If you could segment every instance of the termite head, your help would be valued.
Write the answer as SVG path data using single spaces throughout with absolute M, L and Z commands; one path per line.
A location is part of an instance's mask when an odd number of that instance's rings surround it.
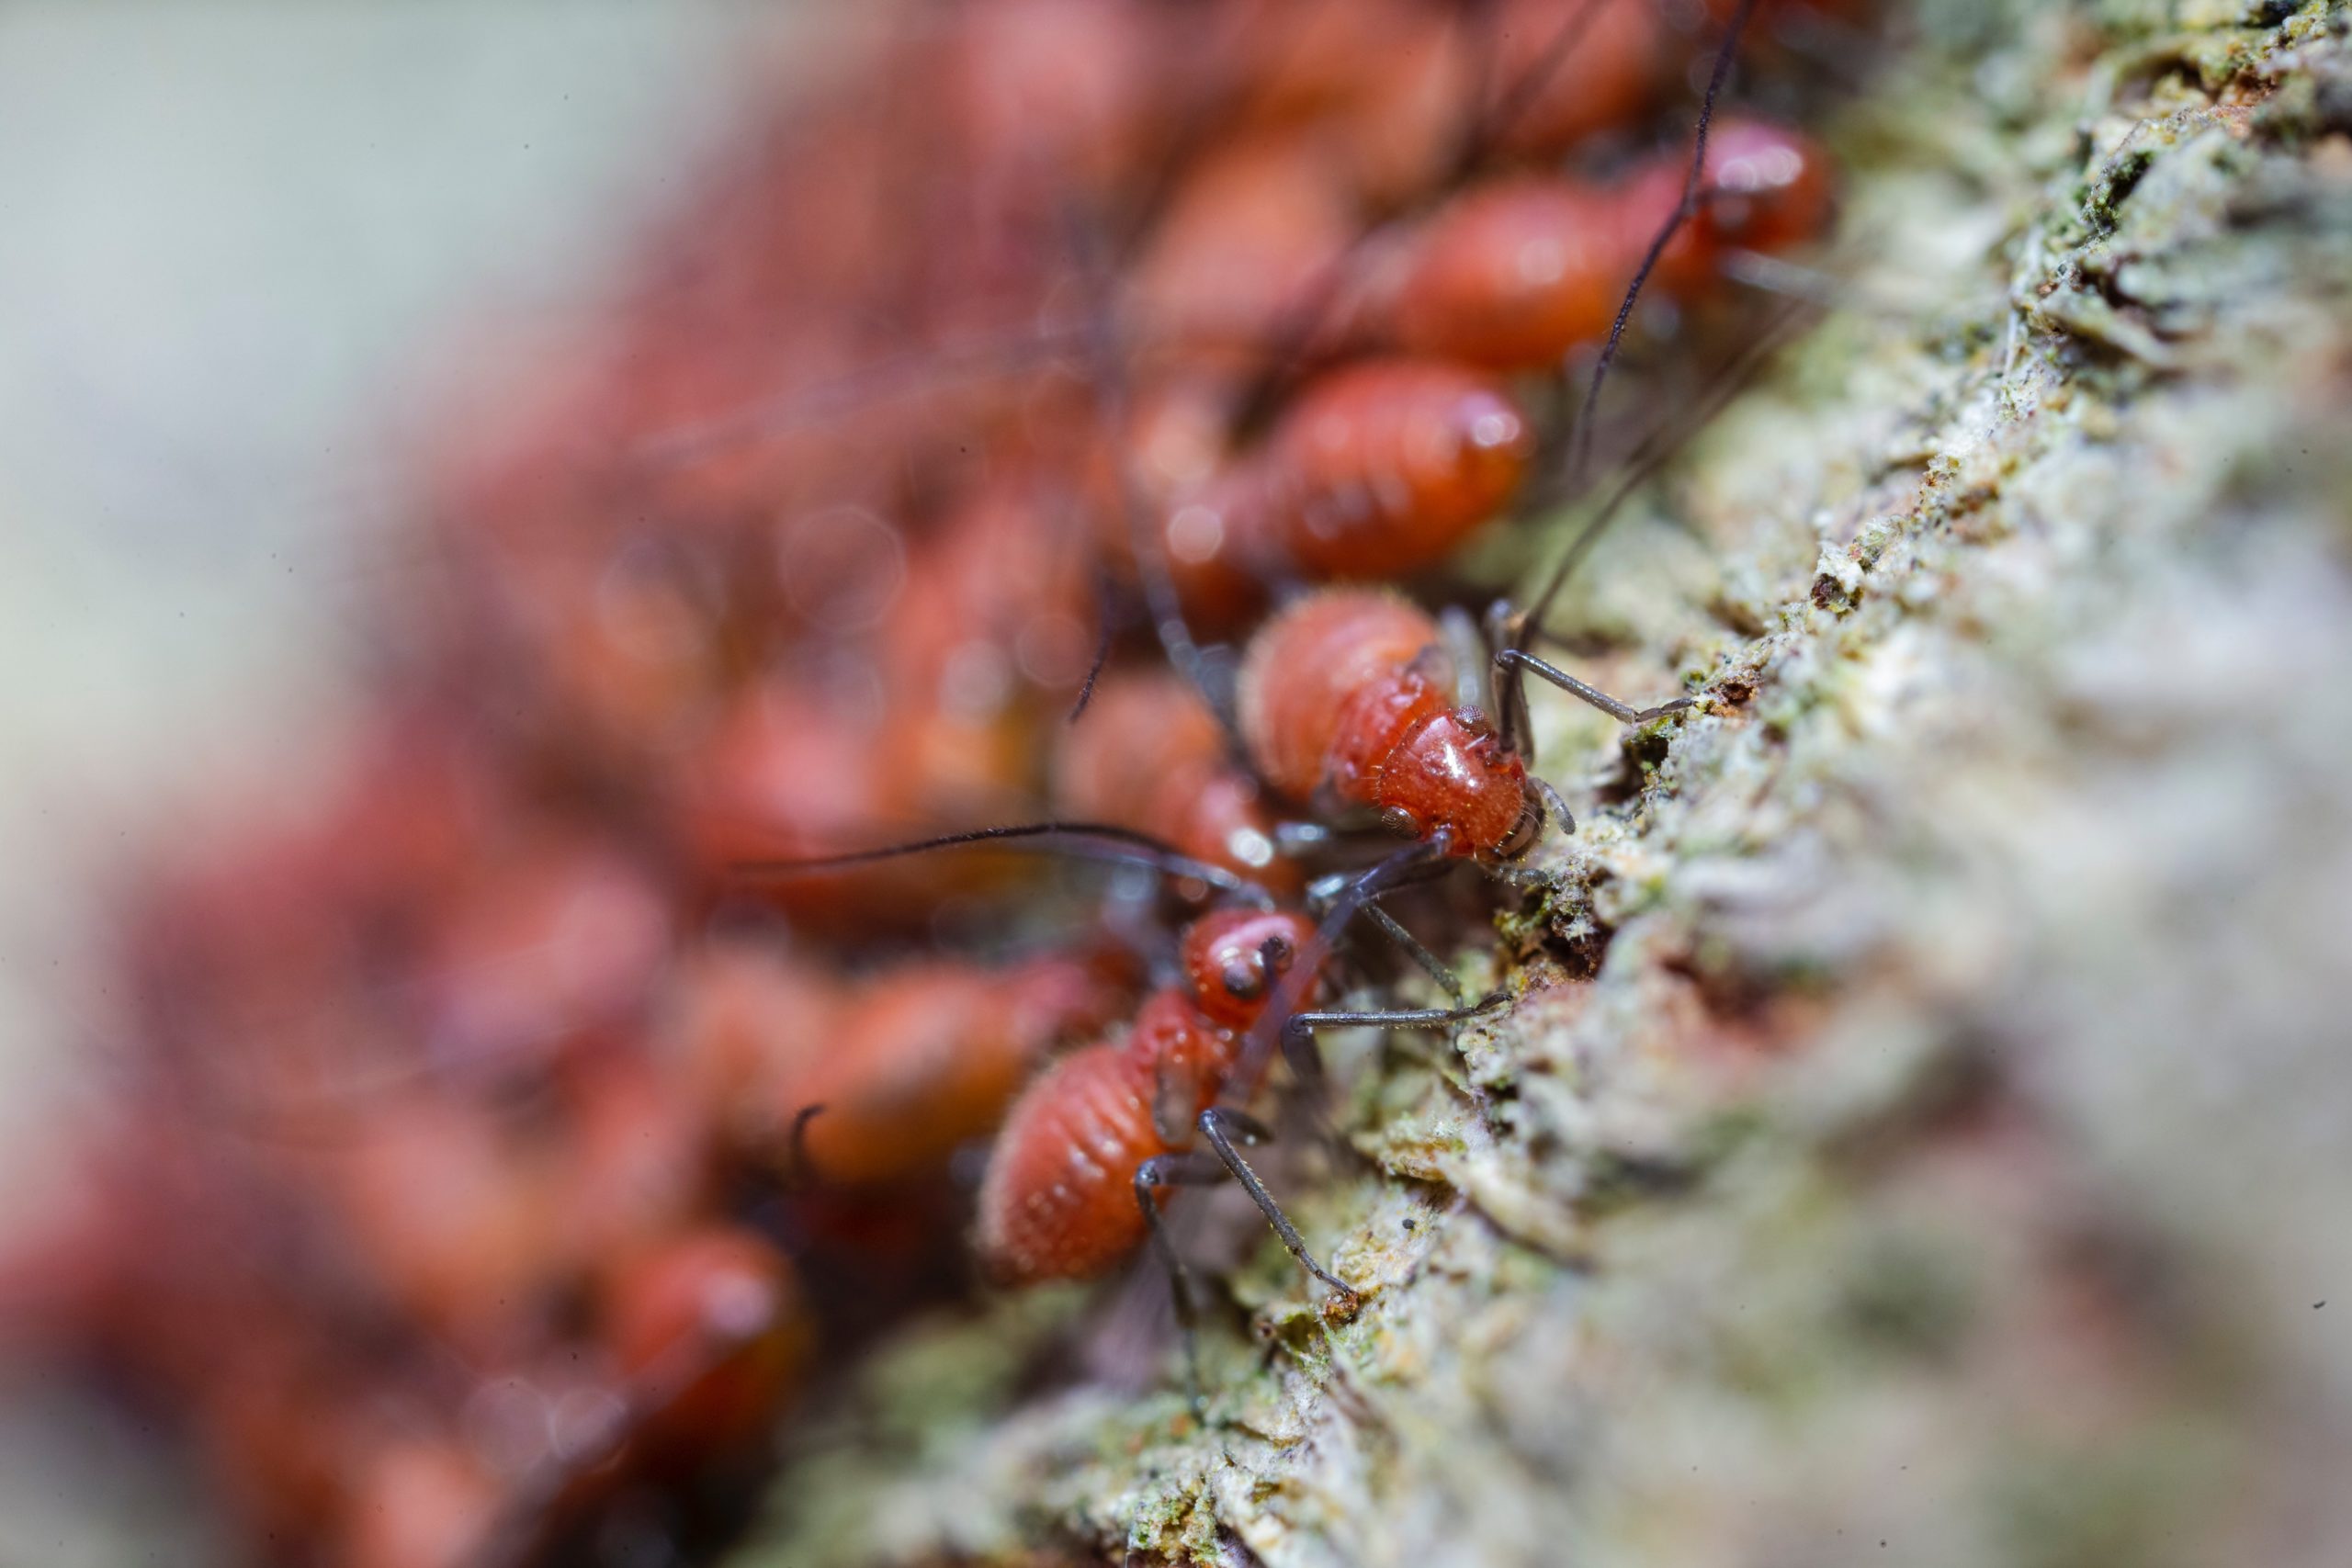
M 1792 248 L 1818 236 L 1827 224 L 1831 197 L 1827 160 L 1817 147 L 1793 131 L 1763 121 L 1729 118 L 1717 121 L 1709 137 L 1705 170 L 1706 199 L 1701 210 L 1704 231 L 1713 247 L 1740 247 L 1770 253 Z
M 1305 917 L 1293 912 L 1227 909 L 1211 913 L 1192 924 L 1183 940 L 1182 960 L 1189 987 L 1199 1010 L 1222 1027 L 1244 1028 L 1256 1021 L 1283 976 L 1306 949 L 1315 929 Z
M 1385 825 L 1404 837 L 1430 838 L 1444 829 L 1448 852 L 1463 857 L 1510 858 L 1524 851 L 1543 824 L 1521 758 L 1505 746 L 1484 713 L 1466 705 L 1430 718 L 1407 738 L 1385 761 L 1374 796 Z

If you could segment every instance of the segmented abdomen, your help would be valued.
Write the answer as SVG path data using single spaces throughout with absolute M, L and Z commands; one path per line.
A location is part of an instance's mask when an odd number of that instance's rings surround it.
M 1439 649 L 1439 629 L 1424 612 L 1391 593 L 1361 591 L 1314 594 L 1296 603 L 1268 624 L 1252 641 L 1240 678 L 1240 721 L 1245 739 L 1261 771 L 1276 788 L 1295 798 L 1307 801 L 1327 786 L 1344 804 L 1369 805 L 1361 761 L 1369 753 L 1384 750 L 1417 721 L 1444 710 L 1448 696 L 1414 668 L 1425 651 Z
M 1498 513 L 1518 487 L 1533 445 L 1529 423 L 1501 389 L 1475 373 L 1438 361 L 1402 358 L 1368 361 L 1329 372 L 1306 388 L 1281 422 L 1262 458 L 1261 485 L 1276 547 L 1299 571 L 1313 579 L 1375 580 L 1401 577 L 1442 560 L 1468 532 Z
M 1144 1237 L 1144 1220 L 1132 1196 L 1133 1173 L 1144 1160 L 1170 1151 L 1152 1123 L 1153 1073 L 1114 1045 L 1097 1043 L 1062 1058 L 1035 1081 L 1016 1103 L 1001 1134 L 978 1198 L 978 1250 L 992 1275 L 1008 1284 L 1094 1277 L 1133 1250 Z

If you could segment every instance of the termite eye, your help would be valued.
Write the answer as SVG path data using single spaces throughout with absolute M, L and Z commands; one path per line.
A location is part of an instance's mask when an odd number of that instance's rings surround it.
M 1408 808 L 1393 806 L 1384 809 L 1380 818 L 1382 826 L 1391 833 L 1403 838 L 1419 838 L 1422 836 L 1418 820 Z
M 1221 984 L 1228 995 L 1242 1000 L 1254 1000 L 1264 991 L 1265 972 L 1238 959 L 1226 966 L 1221 975 Z

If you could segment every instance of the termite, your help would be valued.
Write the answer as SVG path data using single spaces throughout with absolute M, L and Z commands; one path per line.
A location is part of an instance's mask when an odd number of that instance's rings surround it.
M 1658 228 L 1679 204 L 1687 157 L 1657 160 L 1607 186 L 1524 176 L 1472 187 L 1453 197 L 1400 243 L 1354 313 L 1354 333 L 1413 351 L 1498 369 L 1542 368 L 1607 334 L 1621 295 Z M 1660 259 L 1653 281 L 1669 297 L 1690 299 L 1721 276 L 1724 256 L 1735 251 L 1773 254 L 1819 236 L 1829 209 L 1826 160 L 1804 137 L 1760 120 L 1722 121 L 1709 140 L 1700 209 Z
M 1239 1107 L 1256 1087 L 1246 1047 L 1252 1033 L 1276 1019 L 1295 1073 L 1309 1086 L 1320 1081 L 1310 1035 L 1336 1027 L 1439 1028 L 1498 1006 L 1500 997 L 1466 1007 L 1385 1010 L 1310 1010 L 1329 929 L 1292 910 L 1238 907 L 1205 914 L 1185 930 L 1181 947 L 1181 980 L 1146 999 L 1125 1038 L 1089 1044 L 1058 1058 L 1023 1092 L 997 1138 L 978 1192 L 975 1238 L 984 1267 L 1001 1283 L 1100 1277 L 1148 1239 L 1169 1273 L 1183 1339 L 1194 1409 L 1205 1408 L 1194 1343 L 1195 1309 L 1189 1269 L 1160 1213 L 1169 1189 L 1235 1180 L 1243 1188 L 1300 1267 L 1328 1289 L 1325 1315 L 1342 1319 L 1357 1310 L 1360 1292 L 1317 1258 L 1240 1150 L 1270 1141 L 1272 1131 Z
M 1009 1283 L 1095 1277 L 1129 1255 L 1159 1222 L 1158 1188 L 1181 1181 L 1237 1176 L 1246 1182 L 1302 1265 L 1345 1298 L 1351 1290 L 1315 1260 L 1237 1153 L 1236 1144 L 1262 1141 L 1264 1129 L 1236 1111 L 1209 1116 L 1234 1064 L 1240 1032 L 1258 1019 L 1277 982 L 1306 951 L 1315 928 L 1303 916 L 1282 910 L 1239 908 L 1204 916 L 1186 930 L 1182 945 L 1182 982 L 1156 992 L 1143 1003 L 1124 1043 L 1089 1044 L 1060 1058 L 1021 1095 L 1000 1134 L 980 1189 L 976 1232 L 989 1270 Z M 1182 1159 L 1196 1127 L 1218 1157 L 1214 1168 Z
M 379 1455 L 359 1468 L 341 1513 L 342 1561 L 384 1568 L 505 1568 L 515 1563 L 578 1561 L 590 1554 L 598 1521 L 639 1488 L 678 1488 L 756 1461 L 805 1372 L 813 1328 L 787 1260 L 763 1237 L 730 1224 L 687 1227 L 607 1265 L 593 1303 L 596 1325 L 589 1340 L 541 1358 L 549 1370 L 484 1382 L 464 1404 L 470 1408 L 496 1384 L 497 1404 L 478 1413 L 467 1407 L 457 1424 L 496 1429 L 502 1405 L 526 1449 L 535 1427 L 546 1427 L 544 1443 L 491 1471 L 474 1445 L 450 1439 L 394 1452 L 401 1466 L 386 1472 Z M 594 1369 L 589 1379 L 565 1374 L 564 1360 Z M 404 1521 L 381 1517 L 385 1508 L 406 1508 Z
M 1237 765 L 1216 716 L 1198 694 L 1171 673 L 1116 671 L 1103 679 L 1081 722 L 1068 727 L 1057 746 L 1054 769 L 1056 807 L 1073 819 L 1104 821 L 1159 836 L 1182 852 L 1264 885 L 1279 895 L 1295 893 L 1297 879 L 1282 850 L 1282 834 L 1269 800 L 1249 771 Z
M 1514 861 L 1532 848 L 1549 817 L 1570 831 L 1574 823 L 1556 795 L 1527 772 L 1515 723 L 1517 681 L 1534 672 L 1629 725 L 1687 709 L 1690 698 L 1639 710 L 1516 649 L 1498 655 L 1498 671 L 1506 683 L 1499 726 L 1482 707 L 1463 700 L 1452 658 L 1436 621 L 1401 598 L 1381 591 L 1334 589 L 1302 597 L 1252 638 L 1241 671 L 1240 728 L 1261 774 L 1283 795 L 1335 814 L 1373 812 L 1390 831 L 1425 843 L 1432 858 L 1474 858 L 1492 865 Z
M 1444 558 L 1472 529 L 1498 513 L 1521 483 L 1533 446 L 1531 423 L 1506 390 L 1476 372 L 1439 359 L 1393 358 L 1363 361 L 1329 371 L 1304 388 L 1263 445 L 1202 489 L 1171 503 L 1165 528 L 1166 555 L 1181 569 L 1197 571 L 1211 562 L 1267 581 L 1385 580 L 1409 575 Z
M 1249 601 L 1250 581 L 1397 581 L 1442 560 L 1518 494 L 1534 452 L 1532 423 L 1495 374 L 1557 366 L 1571 350 L 1607 339 L 1627 279 L 1640 276 L 1674 299 L 1693 299 L 1718 281 L 1727 255 L 1780 252 L 1817 236 L 1826 223 L 1829 196 L 1823 157 L 1800 136 L 1759 121 L 1729 121 L 1706 142 L 1700 201 L 1653 264 L 1645 249 L 1686 203 L 1684 168 L 1662 158 L 1608 187 L 1525 177 L 1466 190 L 1389 245 L 1372 247 L 1326 346 L 1385 346 L 1390 355 L 1341 364 L 1311 377 L 1288 398 L 1263 440 L 1231 456 L 1207 479 L 1165 490 L 1155 542 L 1183 604 L 1215 623 L 1228 623 Z M 1204 459 L 1147 450 L 1138 467 L 1202 466 Z M 1170 439 L 1165 423 L 1142 430 L 1145 441 Z M 1152 403 L 1163 420 L 1184 404 Z
M 739 943 L 703 956 L 682 976 L 680 1015 L 672 1027 L 676 1057 L 711 1134 L 771 1169 L 833 1187 L 876 1186 L 943 1173 L 957 1148 L 989 1136 L 1027 1077 L 1055 1044 L 1107 1023 L 1127 997 L 1084 958 L 1051 953 L 997 967 L 937 956 L 882 966 L 846 982 Z M 823 1112 L 796 1125 L 811 1106 Z

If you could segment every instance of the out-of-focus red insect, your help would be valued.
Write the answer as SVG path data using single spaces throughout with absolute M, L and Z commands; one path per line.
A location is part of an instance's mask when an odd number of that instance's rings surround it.
M 1054 796 L 1057 807 L 1072 819 L 1112 823 L 1159 836 L 1187 855 L 1233 871 L 1281 895 L 1295 891 L 1296 872 L 1279 852 L 1273 813 L 1255 779 L 1231 754 L 1224 732 L 1198 694 L 1170 673 L 1119 672 L 1104 677 L 1084 714 L 1063 736 L 1056 757 Z
M 1422 353 L 1498 368 L 1539 368 L 1606 336 L 1626 286 L 1655 236 L 1679 202 L 1688 159 L 1677 153 L 1659 159 L 1610 186 L 1523 176 L 1470 188 L 1441 208 L 1381 262 L 1354 318 L 1356 333 Z M 1661 257 L 1651 284 L 1670 298 L 1689 299 L 1717 283 L 1723 255 L 1736 248 L 1774 253 L 1818 237 L 1828 215 L 1829 195 L 1825 159 L 1797 134 L 1757 120 L 1725 120 L 1710 134 L 1700 209 Z
M 1164 537 L 1166 554 L 1181 582 L 1207 572 L 1216 580 L 1239 574 L 1255 581 L 1394 580 L 1442 560 L 1474 528 L 1496 515 L 1519 487 L 1533 446 L 1529 422 L 1503 389 L 1476 373 L 1438 359 L 1374 359 L 1340 367 L 1311 381 L 1286 409 L 1264 446 L 1169 507 Z
M 813 1348 L 808 1319 L 790 1268 L 775 1247 L 756 1235 L 732 1227 L 706 1225 L 683 1231 L 608 1267 L 603 1303 L 604 1336 L 623 1382 L 641 1412 L 627 1436 L 638 1463 L 673 1471 L 762 1444 Z
M 804 1177 L 824 1187 L 853 1187 L 908 1180 L 937 1174 L 957 1148 L 991 1133 L 1021 1085 L 1053 1045 L 1108 1021 L 1123 1001 L 1123 988 L 1081 959 L 1054 955 L 995 968 L 942 958 L 898 964 L 846 982 L 808 966 L 733 944 L 706 957 L 684 976 L 675 1032 L 679 1059 L 707 1098 L 707 1114 L 736 1145 L 767 1161 L 805 1160 Z M 822 1110 L 796 1128 L 812 1106 Z

